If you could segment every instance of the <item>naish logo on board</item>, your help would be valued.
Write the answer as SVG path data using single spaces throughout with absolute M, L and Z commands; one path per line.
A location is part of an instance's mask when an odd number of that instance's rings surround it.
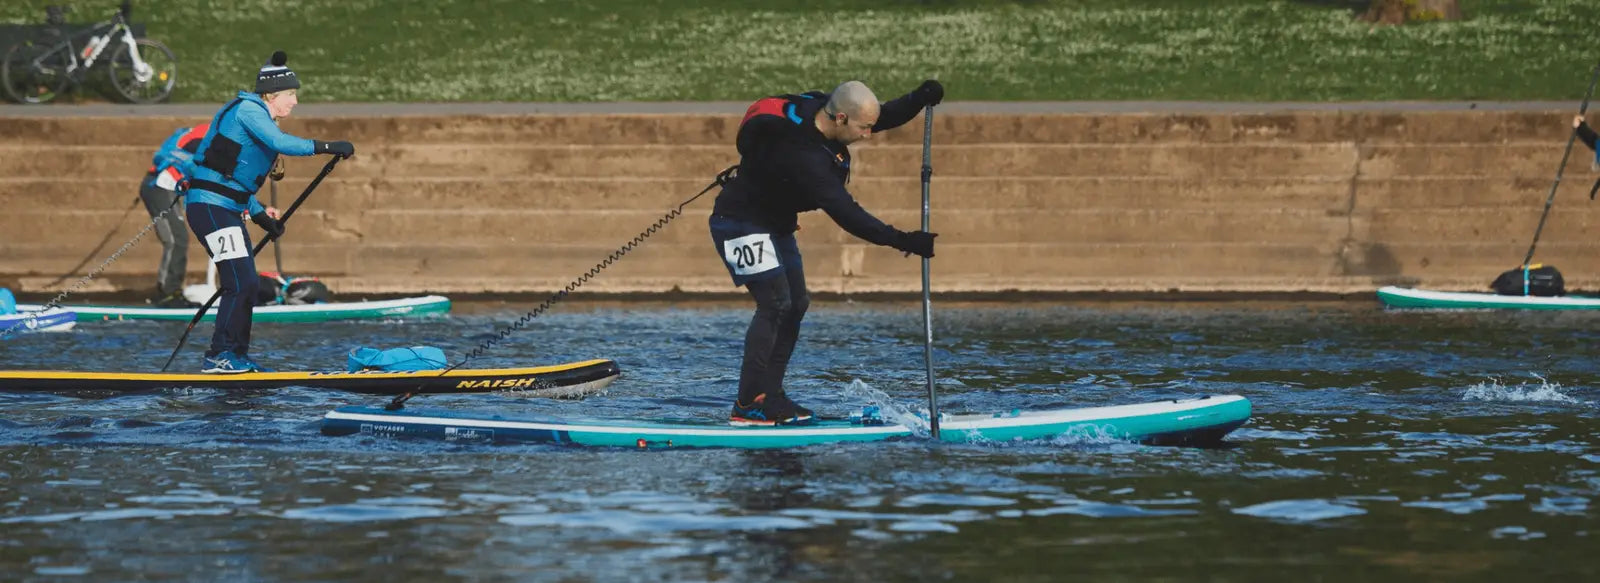
M 308 376 L 316 377 L 323 376 L 341 376 L 364 375 L 416 375 L 427 371 L 405 370 L 390 371 L 369 369 L 364 369 L 352 372 L 340 371 L 313 371 L 308 373 Z
M 518 379 L 466 380 L 458 382 L 456 389 L 501 389 L 524 388 L 531 388 L 536 386 L 537 379 L 533 378 Z

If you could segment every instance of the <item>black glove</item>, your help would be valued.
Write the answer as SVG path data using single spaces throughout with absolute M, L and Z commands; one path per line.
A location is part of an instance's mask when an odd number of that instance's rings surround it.
M 284 232 L 284 227 L 282 221 L 273 218 L 264 212 L 260 213 L 251 214 L 251 220 L 259 226 L 270 236 L 275 238 L 280 237 Z
M 937 105 L 942 102 L 944 95 L 944 89 L 942 85 L 939 81 L 930 79 L 925 81 L 913 92 L 924 107 L 929 106 Z
M 908 255 L 915 254 L 925 258 L 934 258 L 934 240 L 937 234 L 923 231 L 899 232 L 891 245 L 894 249 L 904 252 Z
M 345 141 L 339 141 L 327 142 L 318 140 L 314 140 L 314 151 L 318 154 L 331 154 L 345 158 L 353 156 L 355 152 L 353 145 L 349 142 Z

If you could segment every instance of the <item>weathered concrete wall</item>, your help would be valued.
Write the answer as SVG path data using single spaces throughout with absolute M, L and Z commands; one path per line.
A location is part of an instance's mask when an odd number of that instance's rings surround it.
M 1313 111 L 1266 114 L 947 114 L 936 117 L 932 225 L 939 234 L 934 282 L 938 291 L 1295 291 L 1360 292 L 1391 283 L 1480 290 L 1499 272 L 1517 265 L 1526 251 L 1564 146 L 1570 114 L 1557 111 L 1425 112 Z M 354 141 L 360 155 L 342 164 L 290 222 L 282 253 L 287 271 L 320 275 L 339 292 L 528 292 L 556 290 L 638 234 L 737 160 L 731 145 L 738 115 L 495 115 L 291 118 L 284 125 L 293 134 Z M 0 285 L 36 292 L 74 265 L 113 227 L 121 229 L 91 267 L 149 221 L 142 209 L 123 217 L 152 151 L 173 129 L 201 118 L 0 118 Z M 704 226 L 714 191 L 584 288 L 595 292 L 732 291 Z M 845 293 L 919 290 L 919 261 L 851 239 L 820 213 L 807 214 L 800 235 L 813 289 Z M 1599 207 L 1586 201 L 1593 155 L 1579 144 L 1541 240 L 1537 259 L 1561 267 L 1573 287 L 1600 289 Z M 918 224 L 921 120 L 858 147 L 853 190 L 866 208 L 903 229 Z M 152 233 L 88 288 L 97 291 L 150 288 L 160 246 Z M 283 207 L 300 192 L 325 159 L 293 159 L 278 196 Z M 190 273 L 203 278 L 205 255 L 192 243 Z

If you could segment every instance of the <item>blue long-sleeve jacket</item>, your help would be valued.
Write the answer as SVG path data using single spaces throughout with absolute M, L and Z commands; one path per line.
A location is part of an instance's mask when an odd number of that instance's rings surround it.
M 232 102 L 221 110 L 211 123 L 212 130 L 199 145 L 197 154 L 185 173 L 192 178 L 187 203 L 213 204 L 233 211 L 263 212 L 263 207 L 253 195 L 259 190 L 278 155 L 309 156 L 314 154 L 314 141 L 285 133 L 272 120 L 266 104 L 257 94 L 241 91 L 236 105 Z M 205 159 L 214 142 L 220 135 L 240 145 L 237 160 L 230 177 L 207 165 Z M 242 203 L 229 196 L 229 190 L 246 195 L 249 204 Z

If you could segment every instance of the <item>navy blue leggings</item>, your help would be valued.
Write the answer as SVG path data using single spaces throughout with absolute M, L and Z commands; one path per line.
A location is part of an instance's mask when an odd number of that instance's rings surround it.
M 239 356 L 248 356 L 254 304 L 260 285 L 254 258 L 249 253 L 251 243 L 241 213 L 210 204 L 195 203 L 186 205 L 186 213 L 190 227 L 200 241 L 209 256 L 215 257 L 218 251 L 206 243 L 206 236 L 221 230 L 236 227 L 241 231 L 244 256 L 216 262 L 219 287 L 221 291 L 212 342 L 205 356 L 210 357 L 224 351 L 230 351 Z

